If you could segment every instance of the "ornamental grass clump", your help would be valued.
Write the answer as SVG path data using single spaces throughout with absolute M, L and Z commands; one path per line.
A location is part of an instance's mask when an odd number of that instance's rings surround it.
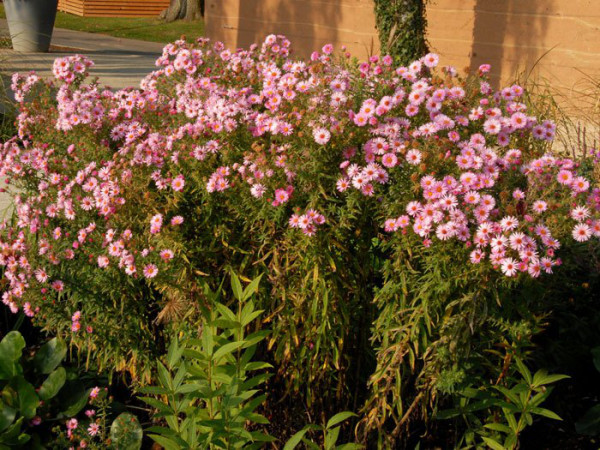
M 528 311 L 506 308 L 507 301 L 516 305 L 524 289 L 540 288 L 561 267 L 560 247 L 576 246 L 600 235 L 600 190 L 591 175 L 596 161 L 584 164 L 551 152 L 554 123 L 528 114 L 518 84 L 494 92 L 487 79 L 488 66 L 463 79 L 451 67 L 438 68 L 438 56 L 431 53 L 405 67 L 395 67 L 389 55 L 358 63 L 345 54 L 337 57 L 329 44 L 306 61 L 293 58 L 287 38 L 271 35 L 260 45 L 233 52 L 205 39 L 168 44 L 139 89 L 109 90 L 87 77 L 93 63 L 83 56 L 60 58 L 54 64 L 55 81 L 44 82 L 34 74 L 14 74 L 13 85 L 20 108 L 17 136 L 1 145 L 0 174 L 19 189 L 13 219 L 2 223 L 0 264 L 5 268 L 6 289 L 1 299 L 13 312 L 22 311 L 46 329 L 67 337 L 89 359 L 108 369 L 128 371 L 140 384 L 150 382 L 153 364 L 171 333 L 183 323 L 202 323 L 202 283 L 216 290 L 224 273 L 231 269 L 251 279 L 265 273 L 267 279 L 256 298 L 273 333 L 265 347 L 288 391 L 304 397 L 309 408 L 326 411 L 364 405 L 363 429 L 399 432 L 393 424 L 406 424 L 417 406 L 425 410 L 468 381 L 475 384 L 501 376 L 506 359 L 482 364 L 482 355 L 509 335 L 508 349 L 526 349 L 548 309 L 531 297 Z

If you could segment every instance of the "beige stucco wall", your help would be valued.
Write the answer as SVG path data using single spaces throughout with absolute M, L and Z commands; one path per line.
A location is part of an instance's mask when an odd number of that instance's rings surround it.
M 600 0 L 429 0 L 427 9 L 428 21 L 428 39 L 432 50 L 440 53 L 442 64 L 474 69 L 484 62 L 492 64 L 492 78 L 495 84 L 512 81 L 517 76 L 550 81 L 561 97 L 560 101 L 565 104 L 572 103 L 578 107 L 593 108 L 598 99 L 589 95 L 590 79 L 600 82 Z M 358 57 L 363 58 L 378 51 L 378 44 L 372 0 L 206 0 L 207 23 L 206 28 L 207 36 L 224 41 L 229 47 L 234 48 L 259 41 L 269 33 L 287 34 L 299 55 L 306 56 L 326 43 L 343 44 Z

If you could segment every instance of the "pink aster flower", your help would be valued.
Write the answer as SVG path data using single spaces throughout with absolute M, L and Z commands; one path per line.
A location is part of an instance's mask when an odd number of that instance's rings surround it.
M 178 215 L 176 216 L 175 216 L 171 219 L 170 224 L 173 226 L 181 225 L 184 221 L 184 219 L 182 216 Z
M 143 272 L 144 277 L 148 278 L 149 279 L 154 278 L 158 273 L 158 269 L 156 265 L 152 264 L 149 264 L 144 267 Z
M 504 258 L 502 261 L 501 265 L 501 269 L 504 274 L 509 277 L 515 276 L 518 270 L 517 262 L 512 258 Z
M 172 180 L 171 187 L 172 187 L 174 191 L 179 192 L 183 190 L 185 185 L 185 180 L 183 176 L 184 175 L 178 175 L 177 177 Z
M 575 240 L 579 242 L 584 242 L 590 239 L 590 238 L 592 234 L 592 230 L 591 229 L 587 224 L 579 223 L 574 228 L 572 232 L 572 235 Z
M 330 140 L 331 134 L 329 131 L 324 128 L 318 128 L 313 131 L 313 135 L 315 142 L 321 145 L 324 145 Z

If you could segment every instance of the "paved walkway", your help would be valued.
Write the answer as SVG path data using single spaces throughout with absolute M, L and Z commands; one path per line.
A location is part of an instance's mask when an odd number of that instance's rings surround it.
M 141 79 L 155 68 L 155 61 L 162 52 L 163 44 L 113 37 L 99 34 L 74 31 L 55 27 L 52 39 L 52 46 L 59 48 L 73 49 L 73 51 L 52 51 L 48 53 L 20 53 L 7 49 L 0 49 L 0 70 L 5 74 L 16 72 L 27 72 L 34 70 L 43 76 L 51 77 L 52 64 L 55 58 L 75 53 L 84 54 L 93 60 L 96 65 L 91 71 L 91 76 L 98 76 L 101 84 L 116 88 L 122 88 L 130 86 L 138 87 Z M 0 20 L 0 34 L 9 35 L 6 20 Z
M 139 87 L 139 81 L 155 68 L 155 61 L 162 52 L 163 44 L 150 42 L 118 38 L 104 35 L 54 28 L 52 40 L 52 47 L 60 49 L 67 49 L 71 51 L 58 51 L 54 50 L 48 53 L 19 53 L 9 49 L 0 49 L 0 71 L 4 79 L 5 86 L 10 87 L 10 75 L 15 72 L 27 72 L 34 70 L 43 77 L 52 77 L 52 65 L 55 58 L 77 53 L 85 55 L 92 59 L 96 65 L 90 71 L 91 76 L 99 76 L 99 82 L 103 85 L 118 89 L 131 86 Z M 0 219 L 7 217 L 11 209 L 10 197 L 6 194 L 0 192 Z M 6 20 L 0 18 L 0 34 L 5 36 L 9 35 Z M 0 179 L 0 188 L 5 185 Z

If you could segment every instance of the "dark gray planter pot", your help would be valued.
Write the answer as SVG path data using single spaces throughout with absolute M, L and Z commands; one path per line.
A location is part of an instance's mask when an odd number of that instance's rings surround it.
M 20 52 L 48 52 L 52 35 L 57 8 L 58 0 L 4 0 L 4 6 L 10 34 L 14 50 Z

